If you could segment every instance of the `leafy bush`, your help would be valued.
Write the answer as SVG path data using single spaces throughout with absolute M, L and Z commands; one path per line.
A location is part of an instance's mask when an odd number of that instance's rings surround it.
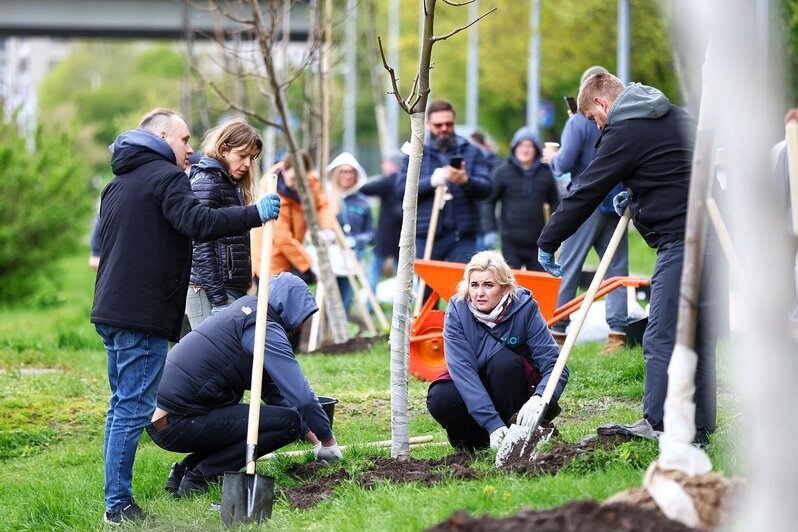
M 53 272 L 47 268 L 58 259 L 74 251 L 85 226 L 92 202 L 88 176 L 81 160 L 76 154 L 75 145 L 69 138 L 59 135 L 49 135 L 39 131 L 35 134 L 35 148 L 30 151 L 25 140 L 12 124 L 2 123 L 0 127 L 0 165 L 3 175 L 0 186 L 0 305 L 34 297 L 42 277 Z

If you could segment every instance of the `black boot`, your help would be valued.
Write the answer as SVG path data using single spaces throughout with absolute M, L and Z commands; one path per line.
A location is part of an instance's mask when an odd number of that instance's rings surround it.
M 192 469 L 186 471 L 175 495 L 179 498 L 194 495 L 199 495 L 204 493 L 208 490 L 209 482 L 201 472 Z
M 164 486 L 164 489 L 169 492 L 173 493 L 177 492 L 181 482 L 188 467 L 177 462 L 173 464 L 169 475 Z

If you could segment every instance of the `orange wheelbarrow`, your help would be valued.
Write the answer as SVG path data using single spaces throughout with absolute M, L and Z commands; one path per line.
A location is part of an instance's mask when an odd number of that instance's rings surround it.
M 462 280 L 466 264 L 420 259 L 415 259 L 415 271 L 433 291 L 414 320 L 410 332 L 409 367 L 411 374 L 422 380 L 431 381 L 438 377 L 446 368 L 443 338 L 444 311 L 436 308 L 441 297 L 450 298 L 456 293 L 458 283 Z M 561 280 L 546 273 L 522 270 L 513 270 L 518 284 L 532 291 L 543 317 L 550 326 L 577 311 L 583 298 L 581 295 L 557 309 L 556 304 Z M 647 279 L 628 277 L 613 277 L 603 281 L 596 295 L 597 299 L 622 286 L 642 287 L 650 284 Z

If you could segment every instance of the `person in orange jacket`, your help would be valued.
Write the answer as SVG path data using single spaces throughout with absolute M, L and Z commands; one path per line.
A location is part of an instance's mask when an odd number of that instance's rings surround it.
M 283 160 L 272 167 L 265 175 L 277 174 L 278 178 L 277 192 L 281 201 L 281 212 L 275 223 L 274 230 L 271 270 L 271 275 L 277 275 L 282 272 L 290 272 L 300 277 L 308 284 L 315 284 L 315 275 L 311 269 L 313 259 L 303 243 L 307 229 L 304 210 L 296 190 L 296 176 L 293 156 L 289 154 Z M 333 231 L 335 221 L 325 196 L 322 192 L 319 180 L 312 168 L 312 161 L 308 153 L 302 149 L 300 153 L 308 173 L 309 185 L 314 198 L 319 223 L 322 230 Z M 260 263 L 263 235 L 262 228 L 257 228 L 250 231 L 253 273 L 256 279 L 262 276 Z M 263 181 L 260 190 L 265 190 Z

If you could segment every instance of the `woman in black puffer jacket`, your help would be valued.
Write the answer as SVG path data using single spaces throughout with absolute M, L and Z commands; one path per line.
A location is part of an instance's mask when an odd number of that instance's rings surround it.
M 203 158 L 191 167 L 190 176 L 192 189 L 200 202 L 214 209 L 253 204 L 257 165 L 256 160 L 262 150 L 262 141 L 256 129 L 240 119 L 234 119 L 206 132 L 202 146 Z M 231 302 L 245 295 L 252 282 L 249 232 L 206 242 L 194 241 L 191 276 L 186 305 L 186 314 L 192 329 L 196 328 L 204 319 L 222 310 Z

